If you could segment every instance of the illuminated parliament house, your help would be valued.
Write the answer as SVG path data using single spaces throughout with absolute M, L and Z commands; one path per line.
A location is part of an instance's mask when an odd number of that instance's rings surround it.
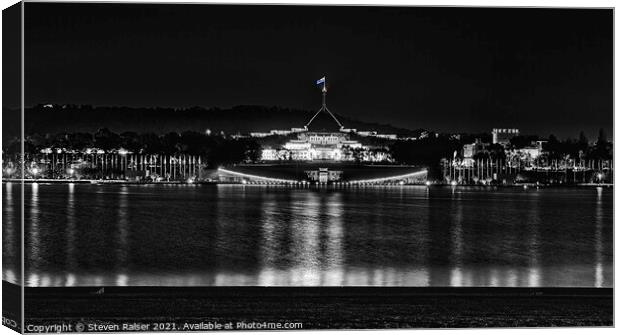
M 350 133 L 356 133 L 356 129 L 345 128 L 339 120 L 327 108 L 325 100 L 327 91 L 324 84 L 322 91 L 323 95 L 323 102 L 322 106 L 307 123 L 303 128 L 293 128 L 289 131 L 279 131 L 282 133 L 297 134 L 297 139 L 293 139 L 278 148 L 263 148 L 261 156 L 262 161 L 281 161 L 285 160 L 304 161 L 353 161 L 357 159 L 364 161 L 387 161 L 391 159 L 386 152 L 374 151 L 357 141 L 350 139 Z
M 335 183 L 345 185 L 386 184 L 422 184 L 426 182 L 427 170 L 421 167 L 389 164 L 393 161 L 385 147 L 369 147 L 353 139 L 358 136 L 364 137 L 369 136 L 385 139 L 396 139 L 396 135 L 372 132 L 346 128 L 342 124 L 328 109 L 325 102 L 326 94 L 325 77 L 316 82 L 322 85 L 323 101 L 322 106 L 302 128 L 293 128 L 289 130 L 273 130 L 268 133 L 251 133 L 251 137 L 265 137 L 273 135 L 283 135 L 297 137 L 275 147 L 262 147 L 262 163 L 238 164 L 233 166 L 217 168 L 219 181 L 247 184 L 291 184 L 299 185 Z M 300 162 L 295 164 L 288 164 L 288 160 Z

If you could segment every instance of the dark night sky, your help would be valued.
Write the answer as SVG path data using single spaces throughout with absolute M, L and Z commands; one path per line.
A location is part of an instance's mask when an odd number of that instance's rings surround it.
M 325 74 L 329 85 L 328 105 L 333 112 L 366 121 L 377 121 L 401 127 L 466 132 L 490 131 L 492 127 L 519 127 L 524 134 L 575 136 L 583 129 L 592 140 L 601 126 L 611 135 L 613 114 L 613 87 L 612 10 L 538 9 L 414 8 L 265 6 L 57 4 L 26 3 L 26 105 L 42 103 L 143 106 L 230 106 L 248 104 L 313 109 L 320 107 L 320 92 L 313 82 Z

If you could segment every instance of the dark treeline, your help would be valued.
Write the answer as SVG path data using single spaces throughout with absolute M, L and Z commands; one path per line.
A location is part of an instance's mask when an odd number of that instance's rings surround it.
M 406 164 L 435 165 L 443 158 L 452 157 L 454 151 L 459 151 L 463 145 L 461 141 L 446 135 L 440 135 L 436 137 L 429 137 L 414 141 L 395 141 L 390 147 L 390 153 L 395 161 Z
M 602 129 L 599 132 L 598 138 L 592 145 L 582 131 L 577 139 L 568 139 L 560 142 L 554 135 L 550 135 L 543 147 L 549 154 L 549 158 L 554 159 L 561 159 L 567 156 L 577 159 L 579 158 L 592 160 L 603 159 L 605 160 L 613 158 L 613 144 L 607 140 L 606 135 Z
M 208 128 L 216 132 L 223 131 L 228 134 L 243 133 L 254 131 L 268 131 L 274 129 L 289 129 L 293 127 L 303 127 L 317 110 L 304 110 L 275 106 L 269 107 L 265 106 L 245 105 L 227 108 L 209 107 L 190 107 L 186 108 L 98 106 L 67 104 L 69 105 L 36 105 L 25 109 L 25 134 L 38 134 L 69 132 L 94 132 L 104 127 L 121 134 L 127 131 L 166 133 L 171 132 L 193 131 L 202 132 Z M 340 115 L 336 113 L 337 117 L 346 127 L 361 130 L 374 130 L 384 133 L 393 133 L 412 136 L 419 132 L 387 125 L 360 121 Z M 20 124 L 20 112 L 4 109 L 3 114 L 5 124 Z M 19 128 L 4 127 L 3 132 L 3 141 L 19 135 Z
M 209 135 L 193 131 L 186 131 L 181 133 L 171 132 L 161 135 L 150 133 L 124 132 L 118 135 L 104 127 L 93 134 L 87 133 L 65 133 L 40 135 L 36 134 L 27 136 L 24 145 L 25 153 L 33 154 L 40 153 L 44 150 L 51 149 L 53 153 L 59 151 L 64 152 L 83 152 L 88 149 L 102 150 L 106 152 L 117 152 L 121 149 L 138 154 L 161 154 L 165 155 L 184 154 L 207 157 L 209 165 L 236 163 L 246 161 L 257 161 L 260 157 L 260 145 L 252 139 L 235 139 L 219 135 Z M 5 154 L 17 154 L 20 150 L 20 144 L 17 138 L 8 143 L 5 148 Z

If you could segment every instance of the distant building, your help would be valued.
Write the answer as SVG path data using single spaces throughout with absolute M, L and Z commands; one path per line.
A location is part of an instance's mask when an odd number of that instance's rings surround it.
M 316 182 L 323 183 L 338 181 L 340 180 L 342 175 L 342 171 L 333 171 L 326 168 L 320 168 L 317 170 L 313 170 L 305 171 L 309 179 Z
M 517 149 L 517 153 L 518 152 L 528 157 L 533 160 L 539 157 L 542 153 L 542 148 L 533 146 L 528 146 L 528 147 Z
M 270 161 L 274 160 L 278 160 L 278 151 L 274 149 L 270 148 L 263 148 L 261 152 L 261 160 Z
M 282 136 L 286 136 L 297 133 L 305 132 L 307 130 L 304 128 L 292 128 L 289 130 L 285 130 L 273 129 L 268 132 L 250 132 L 250 137 L 259 138 L 263 138 L 265 137 L 277 135 Z
M 358 135 L 366 137 L 367 136 L 376 136 L 377 134 L 377 132 L 375 131 L 360 131 L 356 133 L 358 134 Z
M 375 131 L 359 132 L 355 129 L 345 128 L 335 116 L 324 106 L 311 118 L 303 128 L 293 128 L 289 131 L 283 131 L 273 130 L 269 133 L 250 133 L 254 137 L 264 137 L 272 135 L 290 135 L 295 133 L 298 138 L 290 140 L 279 147 L 262 148 L 261 159 L 265 161 L 284 160 L 307 161 L 323 160 L 328 161 L 387 161 L 391 159 L 387 152 L 365 146 L 359 142 L 350 138 L 352 133 L 356 133 L 362 136 L 372 136 L 380 138 L 397 139 L 397 134 L 379 134 Z M 333 171 L 329 171 L 330 181 L 334 179 Z M 319 172 L 317 172 L 315 178 L 319 178 Z
M 296 160 L 353 160 L 346 156 L 345 151 L 349 149 L 363 149 L 361 143 L 349 139 L 348 134 L 336 132 L 308 131 L 299 134 L 297 139 L 290 140 L 284 144 L 282 148 L 289 153 L 275 153 L 271 150 L 266 152 L 262 155 L 263 159 L 274 158 L 277 160 L 285 159 Z
M 271 130 L 270 133 L 272 135 L 281 135 L 285 136 L 290 134 L 293 132 L 290 130 Z
M 463 157 L 466 158 L 473 158 L 476 154 L 481 153 L 487 152 L 489 144 L 487 143 L 483 143 L 480 139 L 476 139 L 474 143 L 470 144 L 465 144 L 463 147 Z
M 378 134 L 374 136 L 378 138 L 380 138 L 387 139 L 396 140 L 398 136 L 395 134 Z
M 475 159 L 473 158 L 478 154 L 484 153 L 488 152 L 489 143 L 483 143 L 480 139 L 476 139 L 474 143 L 468 144 L 463 145 L 463 164 L 468 165 L 466 166 L 472 165 Z
M 536 146 L 542 149 L 543 145 L 549 141 L 543 140 L 539 140 L 534 142 Z
M 518 161 L 530 163 L 537 159 L 537 158 L 543 154 L 543 145 L 547 141 L 534 141 L 530 145 L 523 148 L 515 149 L 510 150 L 506 152 L 507 157 L 509 161 L 514 161 L 518 160 Z
M 385 139 L 395 140 L 399 139 L 397 134 L 383 134 L 379 133 L 376 131 L 357 131 L 356 133 L 355 129 L 352 129 L 352 133 L 353 132 L 360 136 L 365 137 L 373 137 Z
M 322 108 L 301 128 L 291 128 L 291 133 L 285 138 L 271 138 L 261 141 L 263 145 L 261 157 L 263 161 L 271 161 L 270 164 L 241 164 L 226 168 L 220 167 L 217 172 L 220 180 L 243 183 L 270 183 L 297 185 L 338 183 L 355 184 L 419 184 L 426 183 L 428 173 L 426 169 L 414 166 L 386 164 L 356 164 L 363 162 L 393 162 L 390 151 L 382 141 L 364 139 L 365 145 L 360 142 L 356 135 L 401 140 L 396 134 L 380 134 L 371 130 L 358 132 L 355 128 L 346 128 L 327 108 L 325 103 L 326 89 L 324 84 L 322 88 L 323 98 Z M 282 163 L 277 161 L 314 161 L 310 163 L 306 162 Z M 252 136 L 264 136 L 264 133 L 252 133 Z M 300 176 L 300 170 L 306 173 Z M 417 137 L 405 138 L 415 140 Z
M 391 140 L 399 140 L 397 134 L 380 134 L 376 131 L 359 131 L 354 128 L 346 128 L 335 115 L 330 112 L 325 103 L 326 87 L 322 88 L 323 96 L 323 105 L 309 120 L 303 127 L 291 128 L 291 130 L 272 130 L 268 133 L 254 132 L 249 135 L 253 137 L 265 137 L 275 135 L 296 135 L 297 139 L 291 139 L 282 145 L 262 148 L 261 159 L 265 161 L 293 160 L 312 161 L 316 160 L 337 161 L 360 161 L 373 162 L 392 161 L 388 150 L 382 146 L 374 147 L 366 146 L 350 137 L 355 134 L 364 137 L 373 137 Z M 329 174 L 331 179 L 334 174 Z
M 269 136 L 273 135 L 269 132 L 251 132 L 250 135 L 251 137 L 260 138 Z
M 240 139 L 247 138 L 251 137 L 251 136 L 238 133 L 230 136 L 234 139 Z
M 502 128 L 494 128 L 492 132 L 493 144 L 507 145 L 510 144 L 510 140 L 515 137 L 519 136 L 519 129 L 513 129 L 515 128 L 510 129 Z

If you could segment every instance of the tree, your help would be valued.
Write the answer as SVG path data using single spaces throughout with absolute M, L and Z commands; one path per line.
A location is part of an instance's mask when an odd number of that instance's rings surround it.
M 586 136 L 583 131 L 580 131 L 578 142 L 581 146 L 582 145 L 588 146 L 588 140 Z
M 605 146 L 607 143 L 607 138 L 603 128 L 600 128 L 599 131 L 598 139 L 596 145 L 599 146 Z
M 136 132 L 123 132 L 120 136 L 120 146 L 123 148 L 132 152 L 139 152 L 141 148 L 141 144 L 140 137 Z
M 76 150 L 80 151 L 93 146 L 94 144 L 93 140 L 93 136 L 89 133 L 74 133 L 70 135 L 70 149 Z
M 548 139 L 547 142 L 543 145 L 543 149 L 547 151 L 550 154 L 548 155 L 550 159 L 559 159 L 563 157 L 562 153 L 561 152 L 561 145 L 559 141 L 555 135 L 551 134 Z
M 590 153 L 589 158 L 594 159 L 602 159 L 607 160 L 612 158 L 612 154 L 613 148 L 612 144 L 608 142 L 605 133 L 602 127 L 599 131 L 598 139 L 595 145 L 592 149 Z
M 141 152 L 151 154 L 161 153 L 162 149 L 160 138 L 156 134 L 152 133 L 142 133 L 139 137 Z
M 261 147 L 259 143 L 255 141 L 246 141 L 246 146 L 245 159 L 253 163 L 258 161 L 261 157 Z
M 576 159 L 580 159 L 588 152 L 589 148 L 589 142 L 586 136 L 583 131 L 580 131 L 579 137 L 576 150 L 578 151 L 578 153 L 575 157 Z
M 108 150 L 117 149 L 120 143 L 120 136 L 112 132 L 106 128 L 101 128 L 94 134 L 95 146 L 104 150 Z
M 497 144 L 491 144 L 488 149 L 489 153 L 491 159 L 498 160 L 496 159 L 502 160 L 506 159 L 506 155 L 504 149 L 505 148 L 501 145 L 496 143 Z
M 206 144 L 207 137 L 205 134 L 192 131 L 186 131 L 181 134 L 180 138 L 181 150 L 186 153 L 194 155 L 204 154 L 206 151 L 205 142 Z
M 173 154 L 179 151 L 181 146 L 181 137 L 178 133 L 174 132 L 171 132 L 164 135 L 161 140 L 162 148 L 163 152 L 168 155 Z
M 461 142 L 450 138 L 446 136 L 440 136 L 438 137 L 430 137 L 414 141 L 395 141 L 390 147 L 390 153 L 396 162 L 403 164 L 420 164 L 432 167 L 438 164 L 442 158 L 452 157 L 453 152 L 461 150 L 462 146 Z
M 9 144 L 5 146 L 4 151 L 4 153 L 9 154 L 17 154 L 21 153 L 21 142 L 20 138 L 13 138 L 13 139 L 9 141 L 5 141 L 5 143 L 8 142 Z M 27 144 L 32 145 L 29 141 L 25 141 L 25 147 Z

